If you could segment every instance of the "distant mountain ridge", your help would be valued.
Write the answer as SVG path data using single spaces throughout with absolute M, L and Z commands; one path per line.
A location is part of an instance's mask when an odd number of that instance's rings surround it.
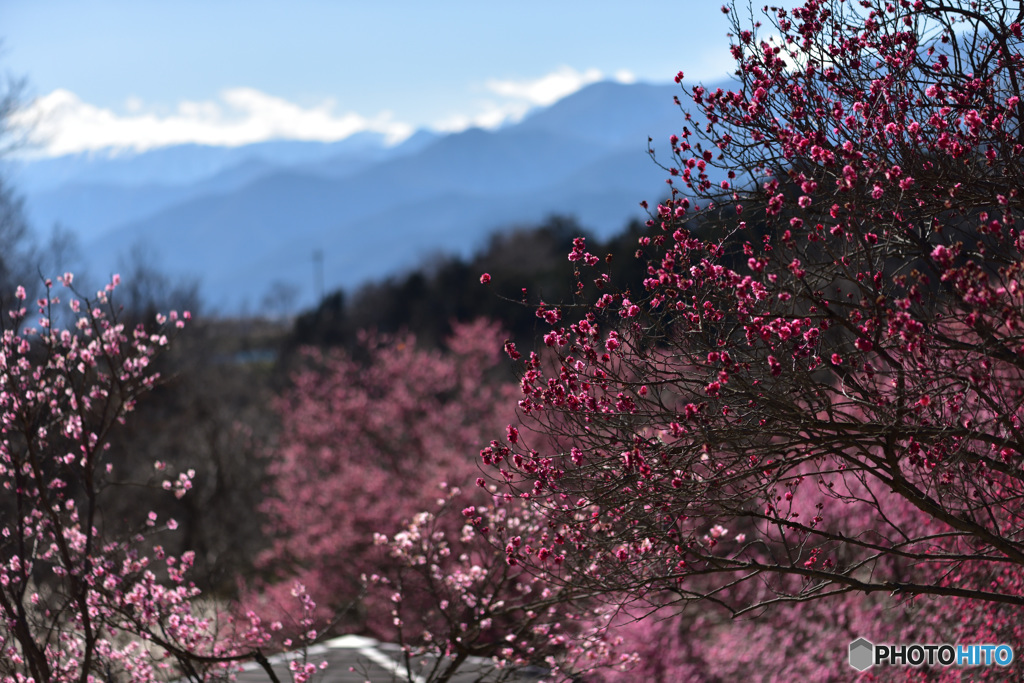
M 136 220 L 195 197 L 229 192 L 261 177 L 292 167 L 308 167 L 319 175 L 340 178 L 387 158 L 415 152 L 439 136 L 422 130 L 397 147 L 387 149 L 382 135 L 361 133 L 336 143 L 297 141 L 271 141 L 236 147 L 218 147 L 202 145 L 178 145 L 135 154 L 113 152 L 71 155 L 24 164 L 14 170 L 14 182 L 28 197 L 29 218 L 33 225 L 44 227 L 59 223 L 69 228 L 87 242 L 118 225 Z
M 88 182 L 129 186 L 154 185 L 186 185 L 201 181 L 234 166 L 260 160 L 277 165 L 287 166 L 314 162 L 340 155 L 372 155 L 384 149 L 384 135 L 362 132 L 336 142 L 288 140 L 274 140 L 237 146 L 218 146 L 189 143 L 169 146 L 138 152 L 129 150 L 107 149 L 26 161 L 16 173 L 17 183 L 28 193 L 50 190 L 63 184 Z
M 473 129 L 445 136 L 423 131 L 396 147 L 386 147 L 382 138 L 367 133 L 334 143 L 279 141 L 228 149 L 185 145 L 125 156 L 64 157 L 28 164 L 21 170 L 30 216 L 39 228 L 58 222 L 81 236 L 90 271 L 100 276 L 118 269 L 120 256 L 139 243 L 152 252 L 169 274 L 200 278 L 205 300 L 226 313 L 257 304 L 270 288 L 286 285 L 298 292 L 298 305 L 313 304 L 312 251 L 323 252 L 327 289 L 353 286 L 417 264 L 435 252 L 469 253 L 496 229 L 539 221 L 553 213 L 575 215 L 585 227 L 605 237 L 623 228 L 631 218 L 642 217 L 639 201 L 658 201 L 665 192 L 665 172 L 647 157 L 648 137 L 666 154 L 668 136 L 682 128 L 683 117 L 673 103 L 679 85 L 595 83 L 496 132 Z

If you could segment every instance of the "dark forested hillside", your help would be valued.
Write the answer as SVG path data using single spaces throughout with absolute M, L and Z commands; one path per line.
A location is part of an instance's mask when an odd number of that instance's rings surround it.
M 327 295 L 318 307 L 299 316 L 288 344 L 291 349 L 305 345 L 352 347 L 360 330 L 371 329 L 386 333 L 411 331 L 423 345 L 437 345 L 450 334 L 452 322 L 484 317 L 501 323 L 512 338 L 522 343 L 533 342 L 538 330 L 534 304 L 540 301 L 566 306 L 574 302 L 574 264 L 567 260 L 574 239 L 587 233 L 573 218 L 553 216 L 538 226 L 513 229 L 493 235 L 486 246 L 468 259 L 450 256 L 440 257 L 414 271 L 363 286 L 350 295 L 340 291 Z M 587 243 L 592 252 L 603 256 L 610 262 L 614 281 L 641 284 L 646 263 L 634 257 L 638 237 L 646 230 L 640 222 L 633 222 L 620 234 L 604 242 L 588 236 Z M 492 277 L 485 286 L 479 279 L 484 272 Z

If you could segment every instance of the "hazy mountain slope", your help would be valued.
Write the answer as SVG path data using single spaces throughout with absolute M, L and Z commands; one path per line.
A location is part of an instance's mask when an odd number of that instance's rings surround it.
M 187 185 L 160 185 L 126 186 L 113 184 L 85 183 L 69 183 L 54 189 L 31 195 L 26 204 L 28 218 L 32 225 L 44 230 L 57 223 L 73 231 L 84 241 L 91 241 L 114 226 L 138 220 L 195 197 L 230 192 L 278 168 L 268 161 L 252 160 L 220 172 L 212 177 L 198 183 Z
M 229 237 L 223 230 L 205 240 L 206 227 L 193 225 L 178 232 L 176 239 L 183 244 L 196 244 L 195 250 L 185 259 L 166 259 L 168 265 L 202 279 L 205 295 L 226 310 L 236 310 L 244 301 L 257 304 L 276 280 L 297 286 L 305 303 L 313 300 L 312 254 L 315 249 L 323 252 L 327 288 L 350 288 L 387 273 L 421 264 L 440 252 L 467 255 L 482 244 L 493 231 L 516 225 L 532 225 L 555 213 L 573 213 L 589 230 L 606 237 L 622 229 L 630 219 L 646 217 L 638 203 L 643 197 L 657 202 L 664 174 L 643 154 L 623 152 L 599 159 L 555 186 L 539 191 L 478 193 L 456 192 L 413 199 L 399 195 L 393 203 L 375 206 L 365 202 L 357 215 L 339 204 L 335 212 L 324 206 L 320 217 L 295 217 L 309 226 L 321 220 L 328 228 L 281 233 L 266 222 L 253 222 L 244 238 Z M 641 171 L 628 182 L 591 188 L 587 178 L 598 178 L 615 168 Z M 309 184 L 292 179 L 295 184 L 290 201 L 309 204 L 312 197 L 297 194 Z M 210 212 L 210 206 L 195 206 L 197 214 Z M 238 207 L 220 206 L 228 213 Z M 247 207 L 259 212 L 259 205 Z M 269 207 L 277 200 L 268 198 Z
M 124 225 L 87 244 L 89 261 L 110 268 L 116 261 L 115 255 L 138 241 L 152 246 L 168 269 L 201 272 L 223 262 L 225 251 L 236 261 L 244 263 L 261 244 L 300 241 L 315 244 L 329 230 L 394 206 L 455 193 L 479 193 L 483 196 L 524 192 L 545 188 L 593 160 L 603 150 L 575 139 L 565 139 L 541 132 L 492 133 L 473 130 L 441 139 L 418 154 L 381 163 L 341 181 L 293 171 L 278 172 L 258 179 L 231 193 L 195 198 L 145 218 Z M 455 214 L 460 210 L 457 203 L 449 208 Z
M 364 155 L 356 155 L 349 151 L 333 155 L 322 160 L 307 163 L 296 166 L 296 170 L 334 178 L 345 178 L 366 167 L 371 159 L 370 152 L 372 152 L 372 161 L 377 162 L 416 154 L 439 139 L 440 135 L 431 131 L 419 130 L 400 144 L 394 147 L 369 150 Z
M 361 133 L 334 143 L 311 141 L 277 140 L 232 147 L 224 147 L 194 144 L 182 144 L 140 152 L 106 150 L 21 162 L 14 170 L 14 179 L 24 193 L 31 195 L 71 183 L 88 183 L 134 187 L 150 185 L 187 185 L 202 181 L 232 167 L 254 160 L 262 160 L 279 167 L 313 163 L 346 154 L 369 154 L 384 148 L 384 140 L 379 134 Z
M 383 160 L 397 158 L 417 152 L 436 138 L 433 133 L 416 134 L 400 145 L 386 149 L 379 137 L 339 143 L 318 143 L 281 141 L 262 143 L 235 148 L 218 148 L 190 145 L 146 152 L 130 159 L 117 157 L 86 160 L 81 155 L 52 161 L 83 166 L 69 171 L 74 179 L 54 187 L 26 193 L 26 208 L 30 222 L 43 232 L 57 223 L 75 232 L 87 243 L 116 226 L 135 221 L 195 198 L 229 192 L 265 176 L 287 169 L 294 169 L 301 173 L 338 178 L 347 177 Z M 177 182 L 194 174 L 199 178 L 190 182 Z M 140 183 L 139 178 L 156 178 L 152 183 Z M 30 175 L 40 173 L 30 167 Z M 211 169 L 217 170 L 210 175 L 204 174 Z
M 606 146 L 634 145 L 645 146 L 648 137 L 652 137 L 658 142 L 676 130 L 683 118 L 671 99 L 681 92 L 679 85 L 625 84 L 610 82 L 600 82 L 583 89 L 525 118 L 517 127 L 522 130 L 541 131 L 563 135 L 569 134 Z
M 600 236 L 609 236 L 643 213 L 639 201 L 656 202 L 666 194 L 665 173 L 647 155 L 648 136 L 665 159 L 668 135 L 679 130 L 684 119 L 672 101 L 679 87 L 598 83 L 534 113 L 520 123 L 492 132 L 475 129 L 445 136 L 423 133 L 395 148 L 372 147 L 353 148 L 292 165 L 261 161 L 259 167 L 235 166 L 187 186 L 138 187 L 65 186 L 62 200 L 82 218 L 106 211 L 106 221 L 124 221 L 86 243 L 86 256 L 95 273 L 106 274 L 117 268 L 119 255 L 137 244 L 147 245 L 170 273 L 202 277 L 205 298 L 222 311 L 236 310 L 242 301 L 259 302 L 273 282 L 289 282 L 298 288 L 301 304 L 313 303 L 312 252 L 323 250 L 327 287 L 350 287 L 417 263 L 437 251 L 468 253 L 494 231 L 510 225 L 534 223 L 553 213 L 572 215 Z M 291 155 L 313 153 L 302 147 Z

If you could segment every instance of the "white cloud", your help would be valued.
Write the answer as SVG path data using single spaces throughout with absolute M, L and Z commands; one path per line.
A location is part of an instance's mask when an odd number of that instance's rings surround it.
M 502 125 L 519 121 L 533 107 L 548 106 L 588 85 L 608 78 L 603 72 L 595 68 L 579 71 L 568 66 L 563 66 L 550 73 L 536 79 L 516 80 L 489 79 L 484 84 L 485 89 L 502 100 L 487 99 L 476 103 L 476 114 L 455 114 L 433 124 L 434 129 L 447 132 L 463 130 L 472 126 L 493 129 Z M 637 80 L 633 72 L 623 69 L 614 73 L 611 79 L 623 83 L 632 83 Z
M 613 80 L 625 84 L 634 84 L 637 80 L 636 75 L 627 69 L 619 69 L 613 75 Z
M 567 66 L 563 66 L 553 72 L 534 80 L 505 80 L 489 79 L 484 86 L 491 92 L 509 98 L 524 100 L 534 105 L 547 106 L 580 89 L 585 86 L 604 79 L 603 73 L 597 69 L 591 69 L 581 72 Z
M 400 141 L 413 132 L 411 125 L 396 121 L 386 111 L 370 119 L 355 113 L 336 114 L 334 101 L 329 100 L 309 109 L 251 88 L 224 89 L 217 101 L 182 101 L 172 113 L 162 114 L 149 109 L 136 97 L 126 99 L 126 115 L 84 102 L 72 92 L 60 89 L 37 99 L 20 115 L 23 123 L 33 127 L 34 137 L 47 154 L 54 155 L 110 148 L 141 150 L 182 143 L 236 146 L 271 139 L 315 140 L 328 141 L 339 140 L 361 131 L 374 131 L 386 135 L 390 142 Z
M 436 122 L 431 126 L 434 130 L 442 132 L 455 132 L 474 127 L 489 129 L 496 129 L 507 123 L 519 121 L 531 107 L 530 103 L 519 101 L 504 102 L 500 103 L 488 100 L 477 103 L 477 112 L 473 114 L 455 114 Z
M 120 112 L 90 104 L 68 90 L 59 89 L 37 99 L 18 115 L 22 126 L 33 131 L 38 149 L 48 156 L 105 149 L 143 150 L 184 143 L 236 146 L 272 139 L 335 141 L 365 130 L 384 134 L 390 143 L 397 143 L 413 133 L 413 125 L 395 120 L 389 111 L 370 118 L 356 113 L 338 113 L 336 102 L 330 99 L 308 108 L 251 88 L 237 87 L 223 90 L 216 100 L 183 101 L 170 111 L 149 105 L 134 95 L 126 98 Z M 533 107 L 547 106 L 592 83 L 609 78 L 596 68 L 580 71 L 564 65 L 536 79 L 514 80 L 489 79 L 481 85 L 489 95 L 465 106 L 430 126 L 438 131 L 452 132 L 474 127 L 492 129 L 521 120 Z M 633 83 L 637 78 L 627 70 L 618 70 L 610 78 L 623 83 Z

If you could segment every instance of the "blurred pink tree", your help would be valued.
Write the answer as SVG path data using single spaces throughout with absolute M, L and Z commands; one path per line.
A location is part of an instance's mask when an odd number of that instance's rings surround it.
M 324 613 L 358 602 L 367 576 L 382 571 L 382 553 L 374 544 L 375 533 L 394 534 L 421 512 L 431 510 L 455 488 L 472 483 L 480 471 L 474 455 L 494 430 L 499 429 L 513 417 L 512 383 L 503 380 L 500 362 L 501 336 L 496 325 L 481 321 L 456 326 L 445 351 L 418 348 L 412 334 L 393 337 L 364 334 L 359 358 L 340 352 L 309 351 L 308 367 L 296 373 L 278 405 L 282 420 L 281 445 L 271 469 L 276 488 L 265 504 L 275 541 L 263 562 L 282 576 L 299 578 L 323 607 Z M 396 636 L 390 608 L 377 605 L 358 606 L 367 629 L 383 638 Z M 456 535 L 463 521 L 454 519 Z

